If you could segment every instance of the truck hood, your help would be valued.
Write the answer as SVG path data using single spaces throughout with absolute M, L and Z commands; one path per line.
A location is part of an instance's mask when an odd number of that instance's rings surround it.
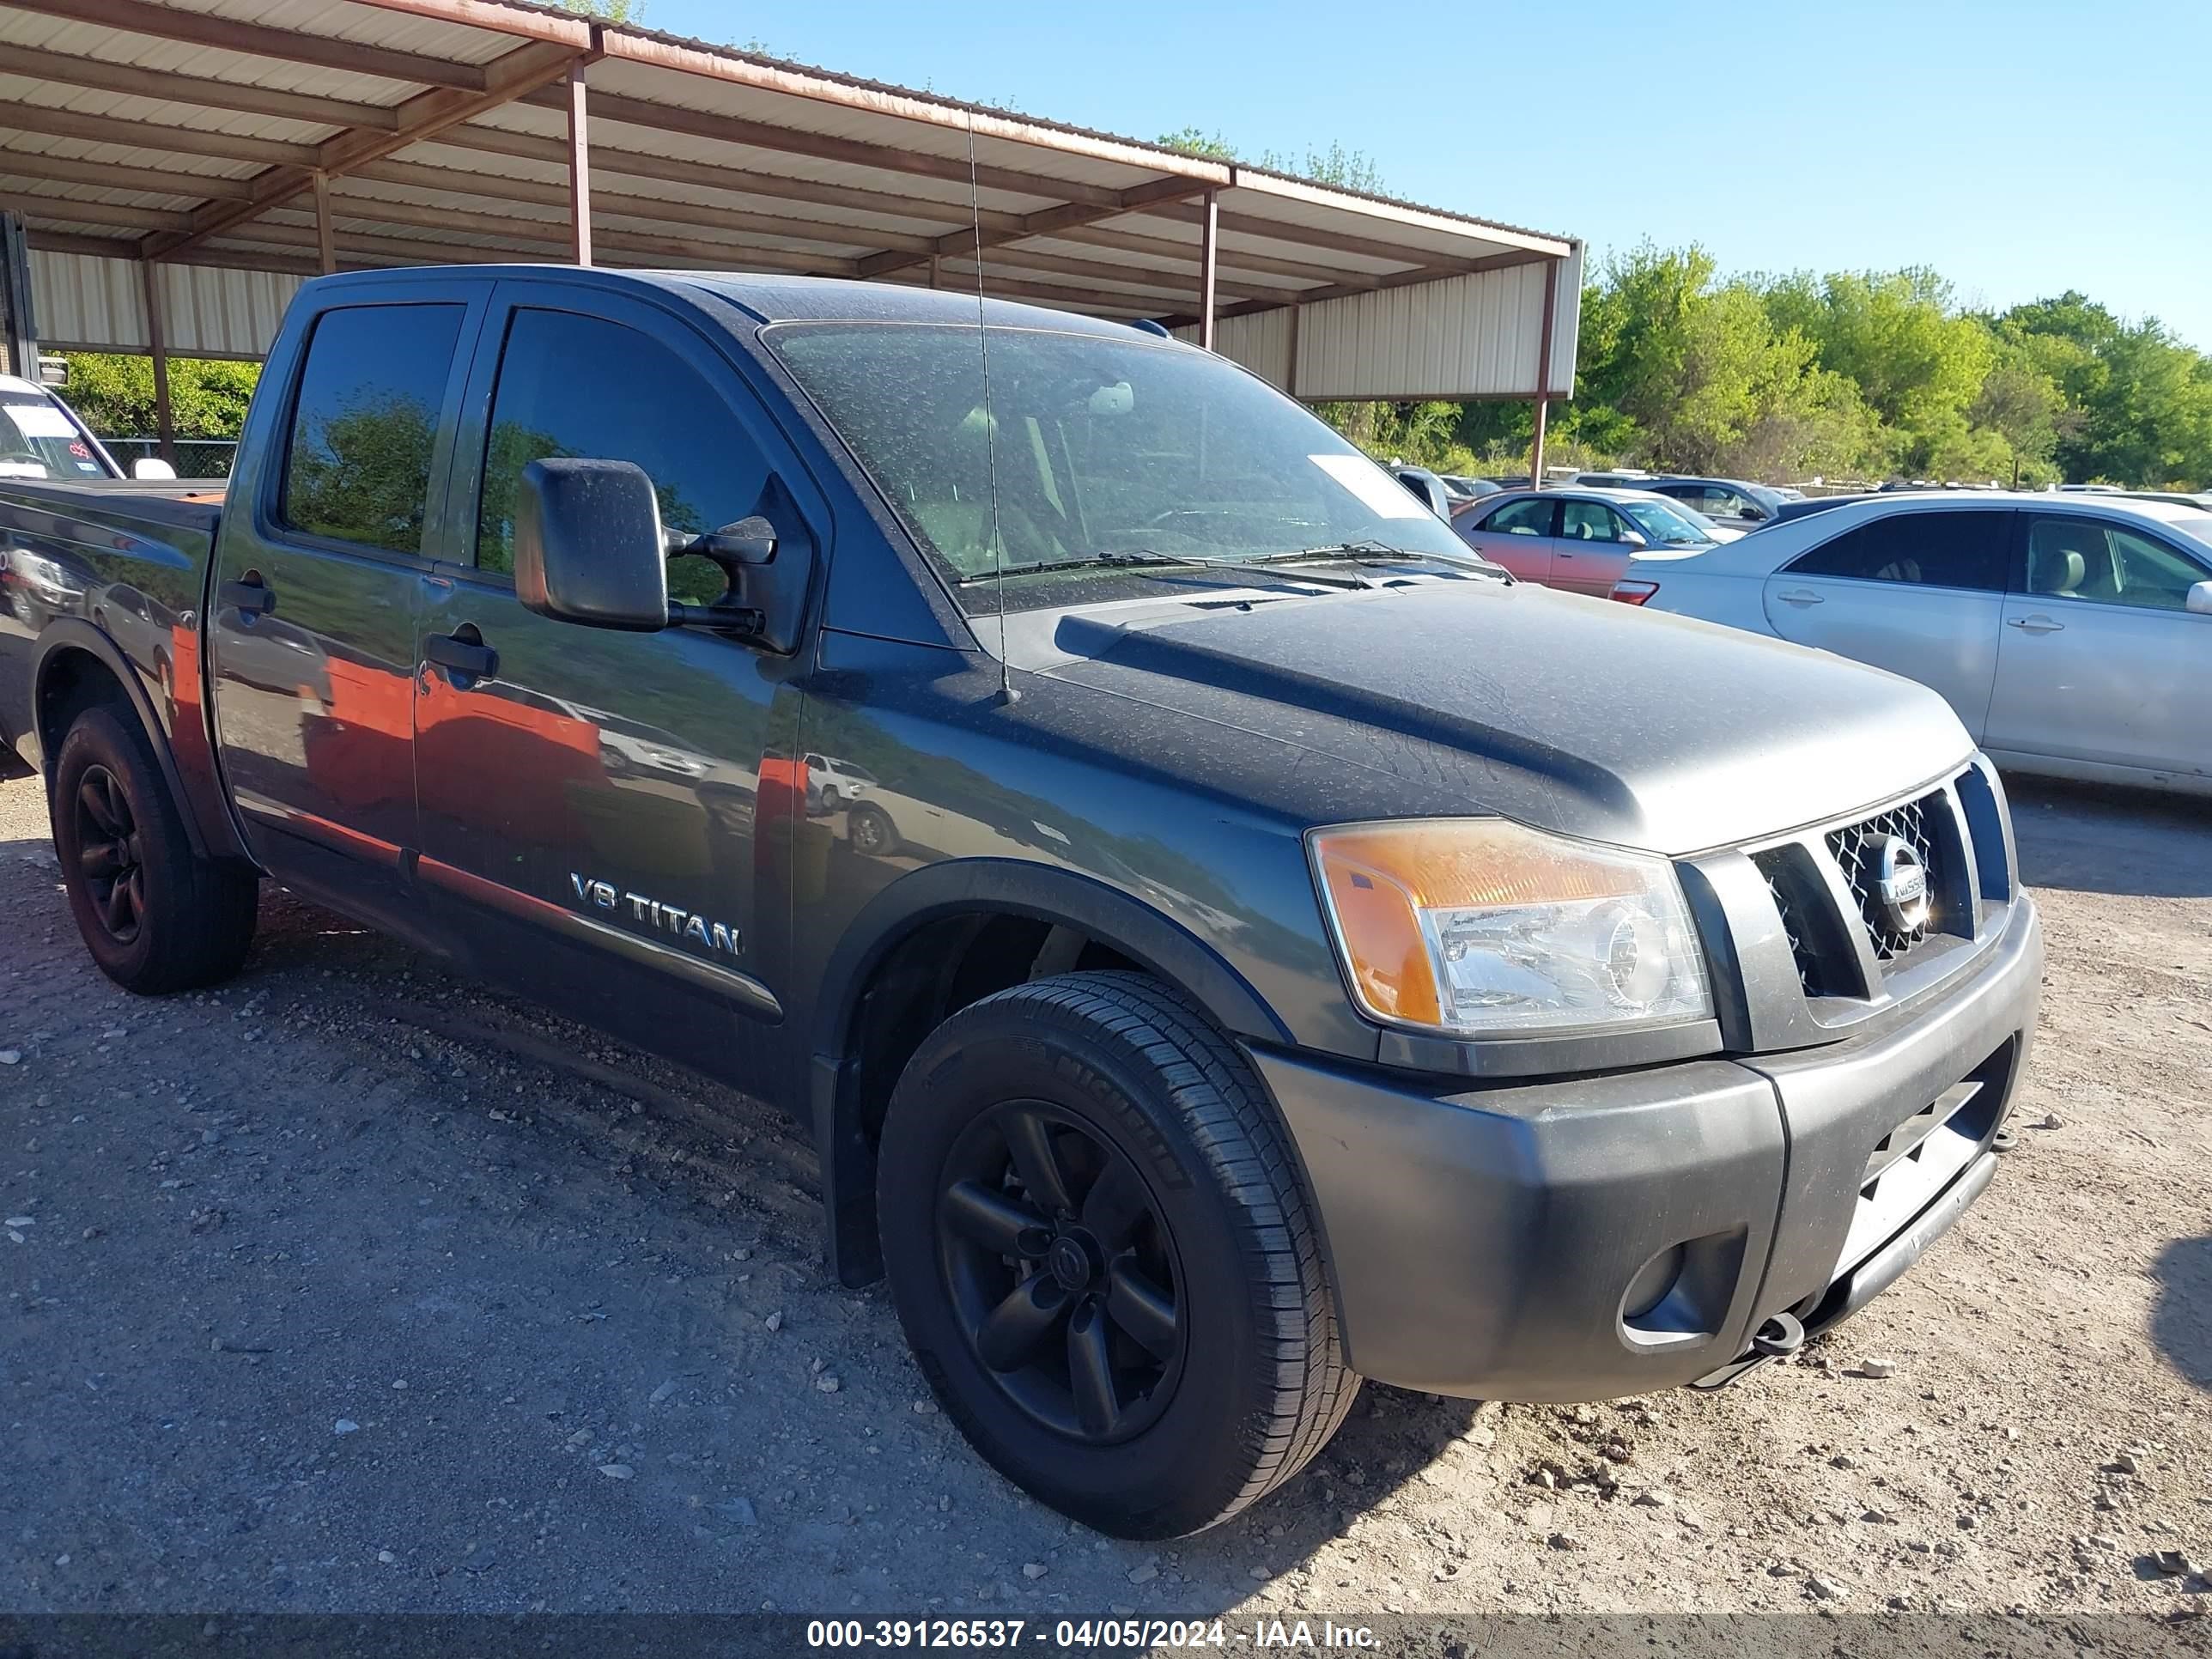
M 1260 592 L 1063 612 L 1021 630 L 1042 648 L 1027 665 L 1060 678 L 1329 757 L 1375 778 L 1378 815 L 1498 813 L 1540 828 L 1679 856 L 1790 830 L 1875 805 L 1943 775 L 1972 753 L 1971 738 L 1941 696 L 1905 678 L 1774 639 L 1523 584 L 1450 579 L 1400 581 L 1364 592 L 1292 598 Z

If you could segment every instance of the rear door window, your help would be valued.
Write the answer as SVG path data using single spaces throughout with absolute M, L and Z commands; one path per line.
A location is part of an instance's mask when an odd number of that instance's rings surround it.
M 325 313 L 314 323 L 293 410 L 277 517 L 295 532 L 407 556 L 420 554 L 440 415 L 466 307 L 458 303 L 345 307 Z
M 1541 537 L 1551 535 L 1557 501 L 1540 499 L 1531 499 L 1509 503 L 1490 515 L 1480 526 L 1484 532 Z
M 1788 568 L 1795 574 L 2002 592 L 2005 586 L 2006 543 L 2012 514 L 2002 511 L 1896 512 L 1842 532 L 1800 557 Z
M 1583 541 L 1613 541 L 1620 538 L 1618 523 L 1610 507 L 1602 502 L 1577 500 L 1570 500 L 1561 502 L 1562 520 L 1559 534 L 1563 539 Z

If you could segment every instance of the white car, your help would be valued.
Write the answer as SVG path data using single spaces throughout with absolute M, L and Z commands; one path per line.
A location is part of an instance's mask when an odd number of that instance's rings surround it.
M 1640 550 L 1613 591 L 1615 599 L 1784 638 L 1887 669 L 1939 690 L 1991 758 L 2021 771 L 2212 794 L 2212 514 L 2179 504 L 2100 495 L 1974 493 L 1877 496 L 1778 525 L 1711 550 Z
M 856 763 L 811 751 L 805 757 L 809 811 L 819 813 L 831 813 L 851 805 L 879 786 L 875 776 Z
M 0 374 L 0 477 L 44 479 L 90 479 L 121 477 L 123 471 L 73 410 L 46 387 L 16 377 Z

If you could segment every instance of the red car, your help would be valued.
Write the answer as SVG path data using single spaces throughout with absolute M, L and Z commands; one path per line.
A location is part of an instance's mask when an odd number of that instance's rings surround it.
M 1709 546 L 1726 538 L 1711 526 L 1675 503 L 1648 492 L 1578 486 L 1566 489 L 1512 490 L 1480 500 L 1453 517 L 1453 528 L 1471 548 L 1520 579 L 1603 598 L 1608 595 L 1634 552 L 1649 547 L 1686 548 Z

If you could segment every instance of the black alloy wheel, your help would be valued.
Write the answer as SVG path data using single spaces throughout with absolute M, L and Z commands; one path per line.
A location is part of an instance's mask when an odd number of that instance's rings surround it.
M 103 764 L 87 766 L 78 782 L 73 803 L 78 869 L 85 883 L 97 921 L 116 944 L 127 945 L 136 941 L 147 910 L 143 848 L 137 819 L 123 782 Z
M 51 825 L 71 911 L 88 951 L 104 973 L 130 991 L 155 995 L 210 984 L 234 974 L 247 955 L 254 929 L 258 875 L 250 864 L 198 855 L 148 736 L 127 703 L 94 703 L 74 714 L 57 747 L 49 778 Z
M 886 1109 L 874 1166 L 883 1263 L 916 1364 L 951 1422 L 993 1466 L 1034 1496 L 1085 1523 L 1126 1539 L 1183 1536 L 1223 1522 L 1294 1477 L 1341 1423 L 1358 1389 L 1339 1338 L 1319 1235 L 1285 1130 L 1246 1054 L 1179 989 L 1136 971 L 1111 969 L 1039 976 L 981 998 L 946 1017 L 907 1060 Z
M 977 1118 L 953 1146 L 939 1182 L 939 1260 L 962 1333 L 1009 1401 L 1037 1424 L 1075 1440 L 1104 1445 L 1143 1432 L 1169 1406 L 1182 1369 L 1185 1344 L 1174 1243 L 1157 1203 L 1134 1163 L 1079 1120 L 1039 1100 L 1012 1100 Z

